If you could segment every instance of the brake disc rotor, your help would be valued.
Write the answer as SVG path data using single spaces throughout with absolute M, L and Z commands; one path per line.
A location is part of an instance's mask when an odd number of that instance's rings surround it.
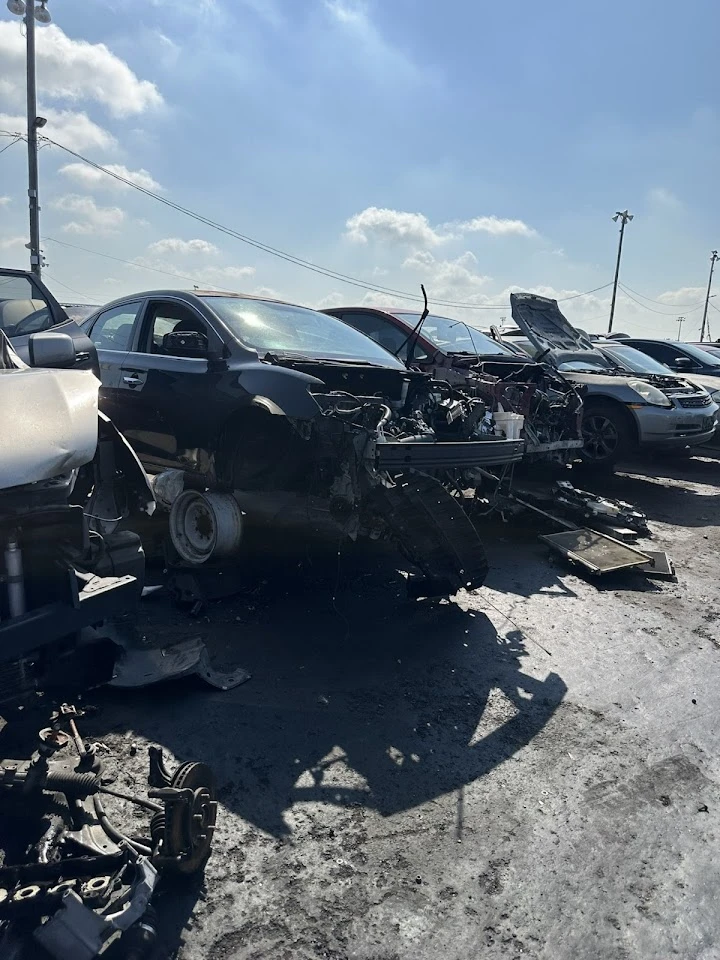
M 171 779 L 170 788 L 193 791 L 189 801 L 166 801 L 164 812 L 154 815 L 151 827 L 154 839 L 162 839 L 161 855 L 166 869 L 183 874 L 191 874 L 202 868 L 210 854 L 213 834 L 215 829 L 217 807 L 214 778 L 208 765 L 201 762 L 189 762 L 180 766 Z

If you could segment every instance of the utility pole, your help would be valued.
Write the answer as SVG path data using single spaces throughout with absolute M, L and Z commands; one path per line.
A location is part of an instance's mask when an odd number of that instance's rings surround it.
M 29 222 L 30 242 L 30 265 L 32 273 L 39 278 L 41 274 L 42 258 L 40 250 L 38 157 L 37 140 L 37 129 L 45 125 L 45 119 L 37 117 L 36 87 L 35 21 L 45 24 L 51 22 L 51 17 L 46 7 L 47 0 L 40 0 L 39 6 L 35 6 L 35 0 L 8 0 L 7 5 L 10 12 L 19 16 L 23 16 L 26 29 L 26 79 L 27 103 L 28 183 Z
M 679 324 L 677 341 L 679 342 L 681 339 L 681 335 L 682 325 L 685 321 L 687 319 L 683 316 L 679 316 L 677 319 L 678 324 Z
M 717 250 L 713 250 L 711 253 L 710 264 L 710 271 L 703 316 L 701 329 L 700 340 L 703 343 L 705 334 L 709 301 L 714 268 L 716 261 L 719 259 Z
M 39 219 L 39 193 L 37 135 L 36 77 L 34 0 L 30 0 L 26 5 L 25 23 L 26 27 L 27 112 L 28 176 L 29 217 L 30 239 L 30 258 L 31 270 L 39 279 L 41 274 L 40 236 Z
M 608 335 L 612 332 L 617 290 L 618 283 L 625 225 L 634 218 L 627 210 L 617 212 L 612 218 L 614 222 L 621 221 L 620 233 L 615 275 L 614 280 L 610 315 L 608 329 Z

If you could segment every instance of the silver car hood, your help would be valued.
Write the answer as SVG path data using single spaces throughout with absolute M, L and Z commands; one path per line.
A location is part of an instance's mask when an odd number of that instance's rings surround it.
M 582 333 L 574 328 L 561 313 L 557 301 L 530 293 L 512 293 L 510 297 L 512 317 L 519 328 L 541 353 L 547 351 L 578 352 L 587 350 L 592 353 L 596 352 L 592 342 Z
M 98 396 L 99 382 L 92 371 L 60 370 L 25 367 L 0 369 L 0 443 L 2 447 L 2 459 L 0 463 L 0 489 L 46 480 L 82 466 L 92 460 L 96 451 L 98 435 Z

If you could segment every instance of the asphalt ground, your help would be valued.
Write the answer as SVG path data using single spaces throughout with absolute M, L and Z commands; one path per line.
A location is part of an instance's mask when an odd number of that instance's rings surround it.
M 185 636 L 202 636 L 217 664 L 241 664 L 253 674 L 249 682 L 223 694 L 188 680 L 135 692 L 105 691 L 92 695 L 101 710 L 84 728 L 107 745 L 116 789 L 142 790 L 146 774 L 145 747 L 159 743 L 175 762 L 198 758 L 211 764 L 218 778 L 220 805 L 214 850 L 201 881 L 167 891 L 160 904 L 163 955 L 198 960 L 281 958 L 384 960 L 539 958 L 546 960 L 633 960 L 639 958 L 714 960 L 720 956 L 720 722 L 719 453 L 690 459 L 656 457 L 594 481 L 596 490 L 631 501 L 648 514 L 654 538 L 645 545 L 670 552 L 677 566 L 677 583 L 655 582 L 633 573 L 593 581 L 549 554 L 535 520 L 489 524 L 484 536 L 492 568 L 485 588 L 443 604 L 410 603 L 387 558 L 343 553 L 331 563 L 260 569 L 251 594 L 209 605 L 199 619 L 175 608 L 162 593 L 143 601 L 141 627 L 154 644 Z

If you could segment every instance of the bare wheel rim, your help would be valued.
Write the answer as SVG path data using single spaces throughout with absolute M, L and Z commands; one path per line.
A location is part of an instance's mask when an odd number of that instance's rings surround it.
M 591 459 L 598 460 L 606 459 L 615 453 L 619 444 L 619 434 L 617 428 L 612 420 L 600 414 L 596 414 L 585 418 L 583 424 L 584 449 Z

